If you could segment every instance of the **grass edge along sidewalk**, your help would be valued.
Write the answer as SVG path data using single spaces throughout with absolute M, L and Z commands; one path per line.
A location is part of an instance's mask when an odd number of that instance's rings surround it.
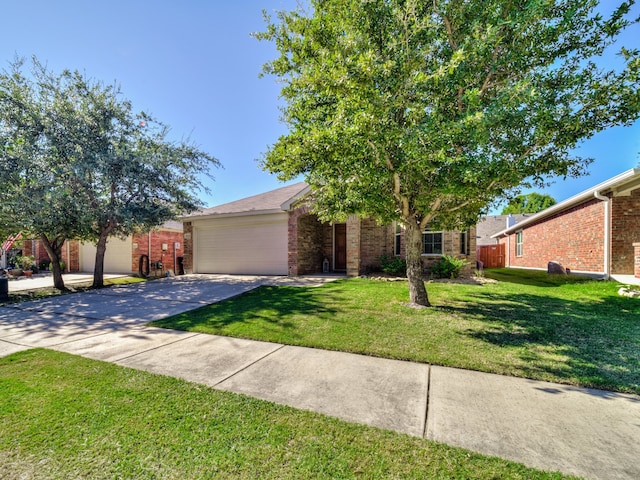
M 49 350 L 33 349 L 0 358 L 0 478 L 74 478 L 300 478 L 408 478 L 547 479 L 575 478 L 533 469 L 520 464 L 417 438 L 356 424 L 171 378 Z
M 406 282 L 385 282 L 358 278 L 343 280 L 312 288 L 296 287 L 262 287 L 235 298 L 152 323 L 153 326 L 398 359 L 628 393 L 640 394 L 640 300 L 617 295 L 620 284 L 606 281 L 594 281 L 582 276 L 553 276 L 530 270 L 500 269 L 486 274 L 499 280 L 493 283 L 471 284 L 448 282 L 429 282 L 428 289 L 434 308 L 412 309 L 405 306 L 408 293 Z

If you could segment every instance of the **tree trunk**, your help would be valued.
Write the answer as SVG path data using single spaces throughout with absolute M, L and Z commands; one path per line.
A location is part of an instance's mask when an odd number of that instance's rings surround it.
M 96 254 L 94 270 L 93 283 L 92 288 L 100 288 L 104 287 L 104 258 L 106 250 L 107 241 L 108 235 L 108 231 L 102 231 L 96 245 Z
M 66 239 L 57 237 L 51 241 L 45 234 L 39 234 L 51 262 L 53 276 L 54 288 L 55 288 L 61 291 L 66 291 L 68 290 L 64 283 L 62 275 L 62 269 L 60 264 L 62 248 Z
M 429 302 L 422 271 L 423 266 L 421 258 L 422 250 L 422 231 L 415 225 L 408 223 L 405 232 L 405 241 L 407 269 L 407 274 L 411 304 L 423 306 L 431 306 Z

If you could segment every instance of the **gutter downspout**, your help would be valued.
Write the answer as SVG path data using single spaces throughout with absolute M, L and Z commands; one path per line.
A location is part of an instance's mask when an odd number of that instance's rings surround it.
M 609 197 L 602 195 L 599 191 L 594 191 L 594 197 L 599 200 L 605 202 L 604 209 L 604 277 L 606 281 L 610 279 L 610 248 L 611 243 L 610 226 L 610 201 Z

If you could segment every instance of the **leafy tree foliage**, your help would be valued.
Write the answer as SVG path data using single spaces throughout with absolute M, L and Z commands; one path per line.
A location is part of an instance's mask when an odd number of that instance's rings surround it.
M 621 49 L 625 67 L 610 72 L 598 66 L 596 61 L 624 28 L 637 21 L 628 19 L 631 2 L 622 2 L 608 18 L 596 13 L 597 1 L 459 0 L 310 0 L 310 11 L 279 12 L 276 19 L 266 16 L 267 30 L 255 36 L 275 43 L 280 55 L 264 66 L 264 74 L 276 75 L 283 83 L 283 117 L 291 129 L 264 154 L 263 167 L 286 180 L 302 174 L 316 192 L 316 212 L 324 219 L 343 218 L 350 213 L 372 216 L 382 222 L 397 220 L 406 226 L 407 264 L 411 302 L 427 306 L 429 302 L 422 277 L 421 232 L 426 228 L 463 228 L 472 224 L 494 199 L 515 194 L 520 186 L 543 185 L 551 175 L 576 176 L 583 173 L 590 160 L 576 156 L 573 149 L 582 140 L 613 125 L 628 124 L 637 118 L 640 107 L 640 60 L 637 50 Z
M 519 195 L 510 200 L 507 206 L 501 212 L 502 215 L 527 213 L 537 213 L 550 207 L 557 203 L 555 199 L 549 195 L 532 192 L 533 193 Z
M 168 128 L 145 113 L 134 113 L 130 102 L 124 99 L 117 85 L 104 85 L 86 78 L 78 72 L 65 71 L 56 76 L 35 60 L 30 76 L 23 74 L 23 61 L 14 62 L 11 70 L 0 75 L 0 129 L 3 133 L 1 180 L 11 186 L 1 193 L 4 215 L 25 231 L 50 240 L 50 248 L 45 244 L 54 266 L 66 238 L 96 242 L 97 248 L 93 285 L 97 287 L 103 286 L 103 269 L 107 240 L 111 236 L 124 237 L 140 230 L 146 230 L 198 208 L 201 204 L 194 192 L 204 188 L 199 177 L 218 161 L 187 142 L 172 142 L 168 140 Z

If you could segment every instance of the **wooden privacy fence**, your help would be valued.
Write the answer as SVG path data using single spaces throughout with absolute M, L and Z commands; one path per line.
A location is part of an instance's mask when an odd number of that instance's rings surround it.
M 496 244 L 494 245 L 483 245 L 477 247 L 477 260 L 483 263 L 482 264 L 483 268 L 498 268 L 505 267 L 505 244 Z

